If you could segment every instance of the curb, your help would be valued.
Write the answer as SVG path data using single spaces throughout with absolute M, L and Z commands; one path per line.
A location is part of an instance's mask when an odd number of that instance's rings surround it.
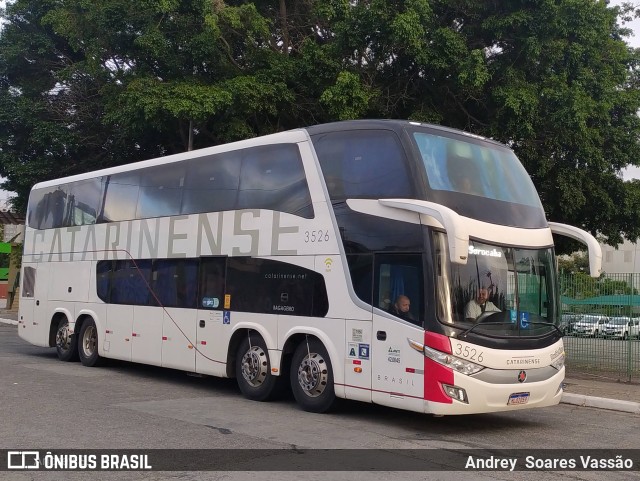
M 17 320 L 5 319 L 0 319 L 0 323 L 15 325 L 19 324 Z
M 562 393 L 561 403 L 569 404 L 586 407 L 591 407 L 595 408 L 612 410 L 636 414 L 640 414 L 640 403 L 636 402 L 612 399 L 571 393 Z

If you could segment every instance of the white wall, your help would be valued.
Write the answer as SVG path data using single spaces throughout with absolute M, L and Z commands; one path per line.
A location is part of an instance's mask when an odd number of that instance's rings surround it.
M 620 273 L 640 273 L 640 245 L 625 241 L 624 243 L 614 247 L 605 244 L 601 244 L 603 258 L 602 259 L 602 271 L 607 274 Z

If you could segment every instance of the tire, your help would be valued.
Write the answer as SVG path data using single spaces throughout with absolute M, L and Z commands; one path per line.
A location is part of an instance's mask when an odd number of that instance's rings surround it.
M 322 413 L 329 411 L 334 405 L 336 399 L 331 361 L 325 347 L 319 340 L 312 338 L 300 343 L 297 347 L 292 359 L 290 374 L 291 387 L 295 400 L 302 409 L 309 412 Z
M 625 340 L 629 339 L 628 338 L 628 333 L 625 332 L 623 335 L 622 339 Z
M 271 400 L 280 394 L 282 382 L 281 376 L 275 376 L 271 374 L 271 367 L 267 347 L 262 337 L 256 334 L 252 334 L 241 342 L 236 354 L 235 366 L 237 383 L 243 395 L 248 399 L 261 402 Z
M 98 334 L 94 319 L 87 319 L 82 325 L 78 340 L 78 352 L 81 363 L 85 366 L 90 367 L 95 367 L 101 364 L 102 360 L 98 353 Z
M 69 333 L 69 324 L 68 319 L 64 318 L 59 321 L 55 337 L 56 349 L 59 360 L 65 362 L 77 361 L 79 357 L 77 346 L 77 335 Z

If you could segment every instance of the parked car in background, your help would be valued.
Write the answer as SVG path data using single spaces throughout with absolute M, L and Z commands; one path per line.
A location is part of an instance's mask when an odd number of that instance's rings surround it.
M 633 337 L 638 338 L 640 335 L 640 324 L 638 319 L 631 319 L 628 317 L 620 316 L 622 317 L 612 317 L 603 329 L 603 335 L 607 337 L 626 339 Z
M 608 317 L 600 315 L 583 315 L 581 319 L 577 322 L 575 324 L 573 332 L 577 335 L 593 337 L 598 337 L 604 332 L 604 326 L 608 323 L 609 319 Z
M 559 328 L 563 334 L 568 335 L 572 334 L 574 330 L 575 324 L 580 320 L 582 316 L 578 314 L 562 314 L 561 319 L 559 324 Z

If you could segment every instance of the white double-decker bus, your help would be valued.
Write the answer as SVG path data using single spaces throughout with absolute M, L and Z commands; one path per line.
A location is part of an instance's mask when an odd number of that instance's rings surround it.
M 580 229 L 548 222 L 534 186 L 515 154 L 502 144 L 457 130 L 407 121 L 367 120 L 320 125 L 40 183 L 33 187 L 29 200 L 22 266 L 19 335 L 34 345 L 55 347 L 62 361 L 78 359 L 86 366 L 97 366 L 105 357 L 224 377 L 235 377 L 244 396 L 261 402 L 275 397 L 289 383 L 298 404 L 307 411 L 324 412 L 340 397 L 444 416 L 551 406 L 561 401 L 564 361 L 553 232 L 583 240 L 589 246 L 592 275 L 598 273 L 601 254 L 595 238 Z

